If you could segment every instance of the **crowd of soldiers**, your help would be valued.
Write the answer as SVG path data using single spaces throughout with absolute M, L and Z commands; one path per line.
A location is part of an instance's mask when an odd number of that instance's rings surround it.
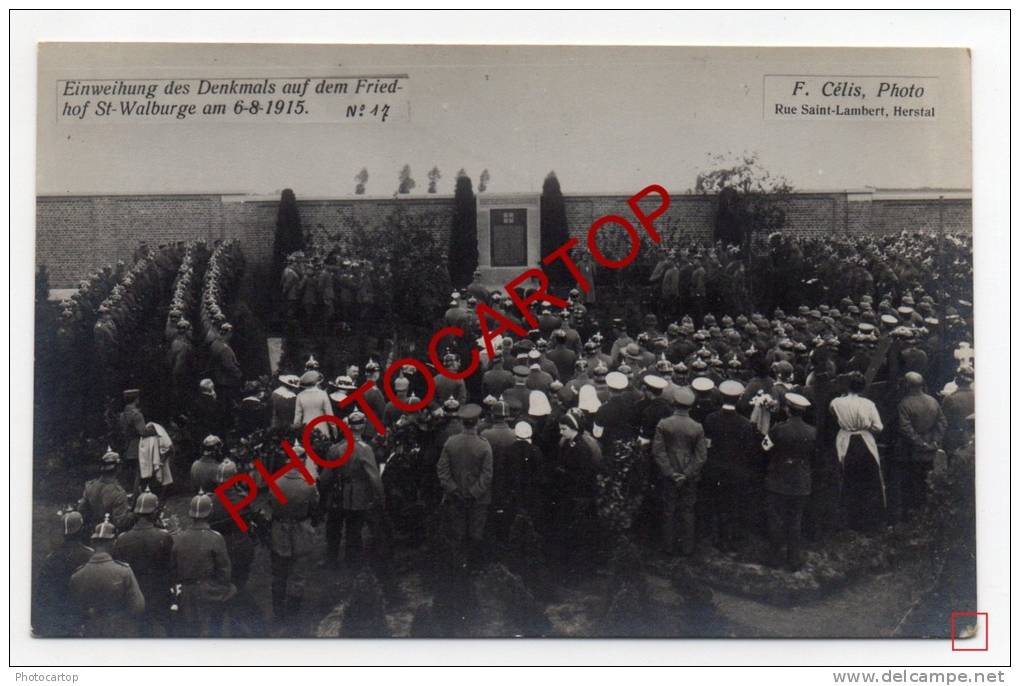
M 271 495 L 243 512 L 249 532 L 242 532 L 208 493 L 247 467 L 254 455 L 229 457 L 220 435 L 207 435 L 190 472 L 192 533 L 163 536 L 156 519 L 158 484 L 139 481 L 133 503 L 116 478 L 122 457 L 111 450 L 101 458 L 105 475 L 87 484 L 78 511 L 64 514 L 67 543 L 44 564 L 44 576 L 79 613 L 73 631 L 103 632 L 101 617 L 128 614 L 144 632 L 165 631 L 172 587 L 182 635 L 215 635 L 247 580 L 258 540 L 270 550 L 273 621 L 284 625 L 300 613 L 318 525 L 326 526 L 320 565 L 357 568 L 367 563 L 381 576 L 389 576 L 394 545 L 422 545 L 428 522 L 435 522 L 455 544 L 466 569 L 479 569 L 524 525 L 544 540 L 548 559 L 569 575 L 591 570 L 605 560 L 607 538 L 599 523 L 610 480 L 627 471 L 639 503 L 630 536 L 650 535 L 661 554 L 689 556 L 708 550 L 739 551 L 756 536 L 768 539 L 769 564 L 796 571 L 806 562 L 802 537 L 808 528 L 820 546 L 833 528 L 849 528 L 868 536 L 915 514 L 926 504 L 928 474 L 960 458 L 973 440 L 973 351 L 967 240 L 953 238 L 957 256 L 933 277 L 931 269 L 901 269 L 900 253 L 928 260 L 930 236 L 903 234 L 887 239 L 858 239 L 869 270 L 881 263 L 893 276 L 871 272 L 872 292 L 761 312 L 699 312 L 695 294 L 678 296 L 674 320 L 661 320 L 661 309 L 614 318 L 573 290 L 564 309 L 541 302 L 533 329 L 502 292 L 486 289 L 478 278 L 463 292 L 455 292 L 440 322 L 479 335 L 473 307 L 481 301 L 529 330 L 527 337 L 500 336 L 492 359 L 482 350 L 477 368 L 459 380 L 406 365 L 391 381 L 397 404 L 376 387 L 364 395 L 365 406 L 344 401 L 366 380 L 382 384 L 376 359 L 348 365 L 332 381 L 312 357 L 302 370 L 283 370 L 277 387 L 257 408 L 270 435 L 290 441 L 315 483 L 293 468 L 266 483 Z M 344 465 L 324 470 L 304 454 L 299 436 L 307 422 L 324 415 L 342 416 L 356 443 Z M 347 453 L 346 439 L 327 423 L 315 430 L 316 451 L 330 459 Z M 467 336 L 441 352 L 444 368 L 457 372 L 472 358 Z M 146 554 L 118 553 L 119 542 L 137 529 L 152 530 Z M 779 244 L 812 254 L 820 242 L 798 241 Z M 843 275 L 833 272 L 819 288 L 836 293 Z M 413 413 L 400 409 L 430 395 L 433 401 Z M 84 549 L 80 532 L 91 530 L 95 551 Z M 831 520 L 811 504 L 839 506 Z M 242 502 L 245 488 L 233 484 L 231 502 Z
M 195 348 L 192 340 L 193 334 L 191 319 L 201 296 L 202 277 L 209 259 L 209 251 L 204 241 L 196 241 L 188 244 L 172 287 L 169 309 L 164 329 L 164 337 L 168 346 L 166 356 L 170 379 L 170 390 L 174 406 L 179 408 L 185 405 L 193 386 L 197 372 L 197 362 Z
M 165 331 L 169 346 L 166 359 L 170 375 L 175 411 L 204 417 L 204 421 L 219 425 L 218 417 L 228 413 L 231 405 L 240 398 L 243 376 L 236 354 L 230 344 L 234 329 L 227 316 L 228 302 L 244 269 L 243 253 L 237 240 L 216 241 L 210 254 L 204 242 L 196 242 L 182 264 L 172 295 Z M 197 315 L 197 331 L 189 318 Z
M 280 288 L 285 316 L 291 322 L 300 321 L 308 327 L 315 326 L 321 331 L 331 331 L 330 326 L 335 322 L 370 321 L 375 311 L 375 267 L 370 261 L 344 258 L 334 254 L 324 255 L 311 251 L 298 251 L 287 256 L 285 265 L 280 278 Z

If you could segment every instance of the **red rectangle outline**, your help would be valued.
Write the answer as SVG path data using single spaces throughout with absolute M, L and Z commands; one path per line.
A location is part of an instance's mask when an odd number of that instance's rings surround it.
M 988 627 L 989 623 L 988 612 L 971 612 L 951 611 L 951 647 L 952 651 L 961 652 L 979 652 L 988 651 Z M 985 629 L 984 634 L 985 636 L 984 647 L 980 648 L 957 648 L 955 645 L 956 636 L 955 635 L 955 620 L 957 616 L 973 616 L 978 617 L 983 616 L 985 620 Z

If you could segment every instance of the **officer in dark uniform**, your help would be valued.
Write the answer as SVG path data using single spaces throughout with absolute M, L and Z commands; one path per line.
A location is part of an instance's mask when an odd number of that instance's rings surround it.
M 816 429 L 805 422 L 803 416 L 812 405 L 802 394 L 786 393 L 786 400 L 789 419 L 773 427 L 766 442 L 769 461 L 766 478 L 768 524 L 773 566 L 779 566 L 784 546 L 786 550 L 786 562 L 791 571 L 799 569 L 804 562 L 801 550 L 801 524 L 803 511 L 811 491 L 811 470 L 816 449 Z
M 644 387 L 644 399 L 636 406 L 639 417 L 639 434 L 646 446 L 653 438 L 659 421 L 671 415 L 673 411 L 670 400 L 663 394 L 668 385 L 667 381 L 659 376 L 648 374 L 641 379 Z
M 635 405 L 625 393 L 630 382 L 624 374 L 615 371 L 609 373 L 605 379 L 609 390 L 609 399 L 595 412 L 593 435 L 604 446 L 609 446 L 616 441 L 629 441 L 637 435 L 638 421 Z
M 87 481 L 82 497 L 79 502 L 78 507 L 86 523 L 101 522 L 104 515 L 109 515 L 109 521 L 120 530 L 127 530 L 135 522 L 129 506 L 127 494 L 118 481 L 117 474 L 120 463 L 120 455 L 109 449 L 102 457 L 99 478 Z
M 164 529 L 157 527 L 156 522 L 159 500 L 147 487 L 136 499 L 134 511 L 138 518 L 132 529 L 120 534 L 113 547 L 113 558 L 130 564 L 146 601 L 143 630 L 143 635 L 153 637 L 165 636 L 169 624 L 171 552 L 174 544 L 172 536 Z
M 208 519 L 212 512 L 212 499 L 200 490 L 189 503 L 189 516 L 192 520 L 191 527 L 178 533 L 175 538 L 172 553 L 174 579 L 180 586 L 181 635 L 207 637 L 220 635 L 223 620 L 224 604 L 235 595 L 236 589 L 231 581 L 231 563 L 223 536 L 211 529 Z
M 480 436 L 490 444 L 493 454 L 492 505 L 490 515 L 490 530 L 497 541 L 504 542 L 508 539 L 511 526 L 517 511 L 517 489 L 514 483 L 518 476 L 518 471 L 511 463 L 510 449 L 517 441 L 516 435 L 507 423 L 510 411 L 506 402 L 497 401 L 492 407 L 493 425 L 481 432 Z
M 46 557 L 42 564 L 34 591 L 32 628 L 39 635 L 50 637 L 77 636 L 81 619 L 74 610 L 69 591 L 69 584 L 72 574 L 89 560 L 95 551 L 80 542 L 84 520 L 79 512 L 72 510 L 62 514 L 63 540 L 60 546 Z
M 138 635 L 138 619 L 144 612 L 146 602 L 135 576 L 129 564 L 114 560 L 111 551 L 117 532 L 107 515 L 95 528 L 91 538 L 95 551 L 88 561 L 73 574 L 70 581 L 70 596 L 81 619 L 81 634 L 86 637 L 134 637 Z
M 709 508 L 706 519 L 717 527 L 718 547 L 724 550 L 743 540 L 747 532 L 754 483 L 762 477 L 758 462 L 759 451 L 754 428 L 751 422 L 736 411 L 736 405 L 744 390 L 743 384 L 733 380 L 726 380 L 718 387 L 724 400 L 721 409 L 708 415 L 705 420 L 704 426 L 708 448 L 707 461 L 703 472 L 701 501 Z

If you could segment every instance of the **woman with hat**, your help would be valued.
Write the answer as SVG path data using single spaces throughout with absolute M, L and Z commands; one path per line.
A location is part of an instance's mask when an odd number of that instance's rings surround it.
M 303 428 L 307 424 L 319 416 L 334 415 L 329 395 L 319 385 L 323 379 L 322 373 L 315 370 L 308 370 L 300 378 L 300 384 L 302 389 L 295 399 L 295 411 L 293 423 Z M 315 430 L 326 436 L 332 436 L 334 428 L 332 424 L 325 422 L 318 424 Z
M 562 556 L 560 561 L 570 566 L 578 565 L 575 570 L 590 562 L 596 547 L 595 540 L 597 532 L 593 525 L 597 522 L 597 506 L 596 499 L 598 488 L 597 476 L 602 467 L 602 452 L 598 443 L 585 429 L 581 410 L 573 409 L 562 415 L 559 420 L 560 439 L 555 461 L 552 465 L 553 518 L 551 535 L 558 541 L 557 552 Z
M 294 421 L 296 397 L 300 389 L 300 381 L 298 376 L 291 374 L 279 375 L 278 379 L 281 385 L 272 392 L 270 401 L 271 409 L 271 429 L 280 430 L 288 429 Z

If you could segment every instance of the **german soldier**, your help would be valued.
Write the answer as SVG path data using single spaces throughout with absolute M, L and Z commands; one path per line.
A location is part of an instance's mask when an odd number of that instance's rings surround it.
M 208 518 L 210 528 L 221 534 L 225 542 L 231 565 L 231 582 L 241 591 L 247 584 L 255 554 L 255 544 L 250 533 L 241 531 L 231 516 L 225 509 L 220 498 L 214 498 L 212 512 Z M 237 474 L 237 464 L 228 458 L 217 464 L 216 484 L 224 484 Z M 230 502 L 240 503 L 248 496 L 245 487 L 235 482 L 224 494 Z M 249 524 L 253 517 L 250 509 L 246 505 L 239 514 Z
M 101 457 L 100 476 L 87 482 L 79 506 L 85 522 L 100 521 L 99 517 L 108 515 L 113 525 L 123 530 L 130 528 L 134 521 L 128 502 L 127 494 L 117 479 L 117 472 L 121 461 L 119 454 L 108 448 L 107 452 Z
M 804 565 L 800 546 L 802 514 L 811 490 L 811 470 L 816 449 L 816 430 L 804 421 L 803 416 L 812 404 L 801 394 L 786 393 L 787 408 L 790 418 L 772 428 L 766 444 L 771 443 L 766 483 L 768 514 L 768 527 L 774 565 L 778 566 L 778 561 L 784 547 L 786 548 L 786 562 L 792 572 Z
M 437 467 L 437 474 L 444 491 L 452 526 L 452 535 L 461 544 L 467 537 L 469 562 L 474 562 L 484 539 L 485 526 L 490 502 L 493 473 L 493 452 L 490 444 L 477 434 L 477 425 L 482 409 L 473 403 L 459 409 L 458 416 L 464 426 L 462 432 L 452 436 L 444 443 Z
M 169 607 L 171 554 L 174 544 L 172 536 L 165 530 L 156 526 L 159 499 L 147 488 L 136 499 L 134 510 L 137 520 L 131 529 L 120 534 L 113 546 L 113 555 L 116 559 L 129 564 L 146 599 L 144 635 L 154 637 L 165 636 L 169 618 Z
M 73 574 L 70 581 L 70 595 L 82 620 L 82 632 L 85 637 L 133 637 L 138 635 L 137 619 L 143 614 L 146 602 L 129 564 L 114 560 L 111 551 L 117 531 L 107 515 L 95 528 L 91 538 L 95 551 L 88 561 Z
M 681 550 L 684 555 L 693 554 L 695 547 L 695 507 L 697 496 L 697 485 L 701 471 L 707 459 L 707 446 L 703 427 L 689 416 L 690 408 L 696 403 L 694 393 L 688 386 L 675 389 L 672 400 L 675 407 L 674 414 L 661 420 L 656 427 L 651 451 L 661 476 L 663 508 L 661 529 L 663 551 L 667 554 L 673 554 L 675 543 L 675 518 L 679 510 L 681 530 Z
M 292 466 L 279 480 L 276 485 L 283 497 L 270 499 L 271 518 L 270 541 L 272 582 L 271 589 L 274 619 L 279 623 L 298 614 L 303 598 L 305 582 L 305 572 L 303 560 L 311 551 L 313 532 L 311 520 L 319 501 L 319 493 L 315 485 L 306 481 L 300 470 Z M 293 447 L 294 453 L 304 459 L 304 450 L 298 445 Z
M 72 608 L 69 586 L 70 580 L 75 571 L 88 562 L 95 551 L 80 542 L 84 520 L 79 512 L 72 510 L 62 514 L 63 540 L 60 546 L 48 555 L 42 564 L 35 590 L 32 626 L 40 635 L 62 637 L 77 635 L 79 618 Z
M 352 454 L 342 466 L 323 470 L 320 479 L 324 508 L 326 512 L 327 564 L 336 564 L 344 528 L 346 529 L 345 562 L 353 568 L 362 560 L 362 530 L 371 511 L 377 507 L 384 507 L 385 497 L 382 480 L 373 450 L 362 438 L 366 422 L 365 415 L 355 410 L 346 420 L 356 440 Z M 328 460 L 336 460 L 348 450 L 346 442 L 341 442 L 330 449 Z M 375 545 L 379 544 L 379 528 L 373 527 L 373 537 Z
M 175 582 L 181 585 L 180 605 L 182 622 L 182 631 L 185 636 L 218 636 L 221 632 L 224 609 L 224 603 L 235 595 L 236 589 L 231 582 L 231 563 L 223 536 L 211 529 L 208 519 L 212 512 L 212 499 L 200 490 L 189 503 L 189 516 L 192 521 L 191 527 L 182 531 L 176 536 L 172 551 L 172 556 Z

